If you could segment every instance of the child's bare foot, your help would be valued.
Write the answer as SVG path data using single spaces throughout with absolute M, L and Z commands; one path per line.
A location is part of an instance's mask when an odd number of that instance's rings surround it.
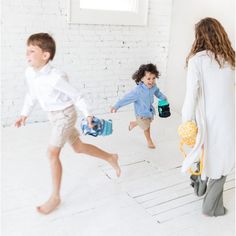
M 156 147 L 153 143 L 154 142 L 148 142 L 148 148 L 153 149 L 157 148 Z
M 121 175 L 121 171 L 120 167 L 118 163 L 118 155 L 116 154 L 112 154 L 112 156 L 111 160 L 108 161 L 115 170 L 116 172 L 117 177 L 119 177 Z
M 44 214 L 48 214 L 50 213 L 57 208 L 57 207 L 60 203 L 60 198 L 58 197 L 51 197 L 49 200 L 42 205 L 37 207 L 37 211 L 40 213 Z
M 130 132 L 135 126 L 136 128 L 136 122 L 132 122 L 132 120 L 129 124 L 128 129 Z

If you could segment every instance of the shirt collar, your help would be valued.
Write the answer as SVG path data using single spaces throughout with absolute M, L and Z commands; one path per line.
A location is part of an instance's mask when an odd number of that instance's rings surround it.
M 140 82 L 139 85 L 143 88 L 147 90 L 151 90 L 155 88 L 156 84 L 151 88 L 149 88 L 142 82 Z
M 37 71 L 33 69 L 33 70 L 36 75 L 43 75 L 47 74 L 51 71 L 52 67 L 51 63 L 49 62 L 43 66 L 39 71 Z
M 149 88 L 142 82 L 140 82 L 140 86 L 145 89 L 149 90 Z

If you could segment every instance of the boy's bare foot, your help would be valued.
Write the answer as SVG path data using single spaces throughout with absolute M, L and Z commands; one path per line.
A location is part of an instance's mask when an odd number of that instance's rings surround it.
M 151 142 L 148 143 L 148 148 L 153 149 L 155 149 L 157 147 Z
M 37 207 L 37 211 L 40 213 L 44 214 L 48 214 L 50 213 L 57 208 L 57 207 L 60 203 L 60 198 L 58 197 L 51 197 L 49 200 L 42 205 Z
M 132 120 L 129 124 L 128 129 L 130 132 L 135 126 L 136 128 L 136 122 L 132 122 Z
M 112 156 L 111 160 L 108 161 L 115 170 L 116 172 L 117 177 L 119 177 L 121 175 L 121 171 L 120 167 L 118 163 L 118 155 L 116 154 L 112 154 Z

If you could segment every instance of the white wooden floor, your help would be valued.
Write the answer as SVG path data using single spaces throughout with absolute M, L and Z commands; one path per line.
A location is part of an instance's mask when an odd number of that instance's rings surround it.
M 168 119 L 162 119 L 157 117 L 153 123 L 152 135 L 157 147 L 154 151 L 147 148 L 142 131 L 138 128 L 128 132 L 128 121 L 134 117 L 132 113 L 123 112 L 105 116 L 113 119 L 114 131 L 113 136 L 93 138 L 85 136 L 81 138 L 86 142 L 97 145 L 111 152 L 119 152 L 122 175 L 118 180 L 115 176 L 113 170 L 103 161 L 83 155 L 76 155 L 67 144 L 63 150 L 61 158 L 64 169 L 62 187 L 62 204 L 55 212 L 47 216 L 40 215 L 35 210 L 35 206 L 45 201 L 49 197 L 51 184 L 48 160 L 46 156 L 47 141 L 50 134 L 50 127 L 48 123 L 30 124 L 20 129 L 12 128 L 2 128 L 2 168 L 3 172 L 2 179 L 3 204 L 2 223 L 2 235 L 7 236 L 158 236 L 207 236 L 211 235 L 218 236 L 233 236 L 235 232 L 234 223 L 234 205 L 235 199 L 234 172 L 229 176 L 225 185 L 224 196 L 225 205 L 229 213 L 223 217 L 212 218 L 201 215 L 201 207 L 202 199 L 194 196 L 193 191 L 189 184 L 189 178 L 180 173 L 180 168 L 182 157 L 178 150 L 177 126 L 180 122 L 179 114 L 175 113 Z

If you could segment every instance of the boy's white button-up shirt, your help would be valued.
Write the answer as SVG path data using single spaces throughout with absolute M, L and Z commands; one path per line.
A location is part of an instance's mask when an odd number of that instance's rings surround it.
M 91 115 L 88 106 L 85 101 L 82 95 L 74 88 L 69 84 L 66 74 L 56 69 L 48 62 L 40 71 L 35 71 L 32 67 L 28 67 L 25 72 L 26 79 L 29 90 L 25 97 L 24 105 L 21 114 L 23 116 L 28 116 L 32 110 L 36 102 L 38 101 L 44 111 L 55 111 L 62 110 L 74 104 L 82 112 L 85 117 Z

